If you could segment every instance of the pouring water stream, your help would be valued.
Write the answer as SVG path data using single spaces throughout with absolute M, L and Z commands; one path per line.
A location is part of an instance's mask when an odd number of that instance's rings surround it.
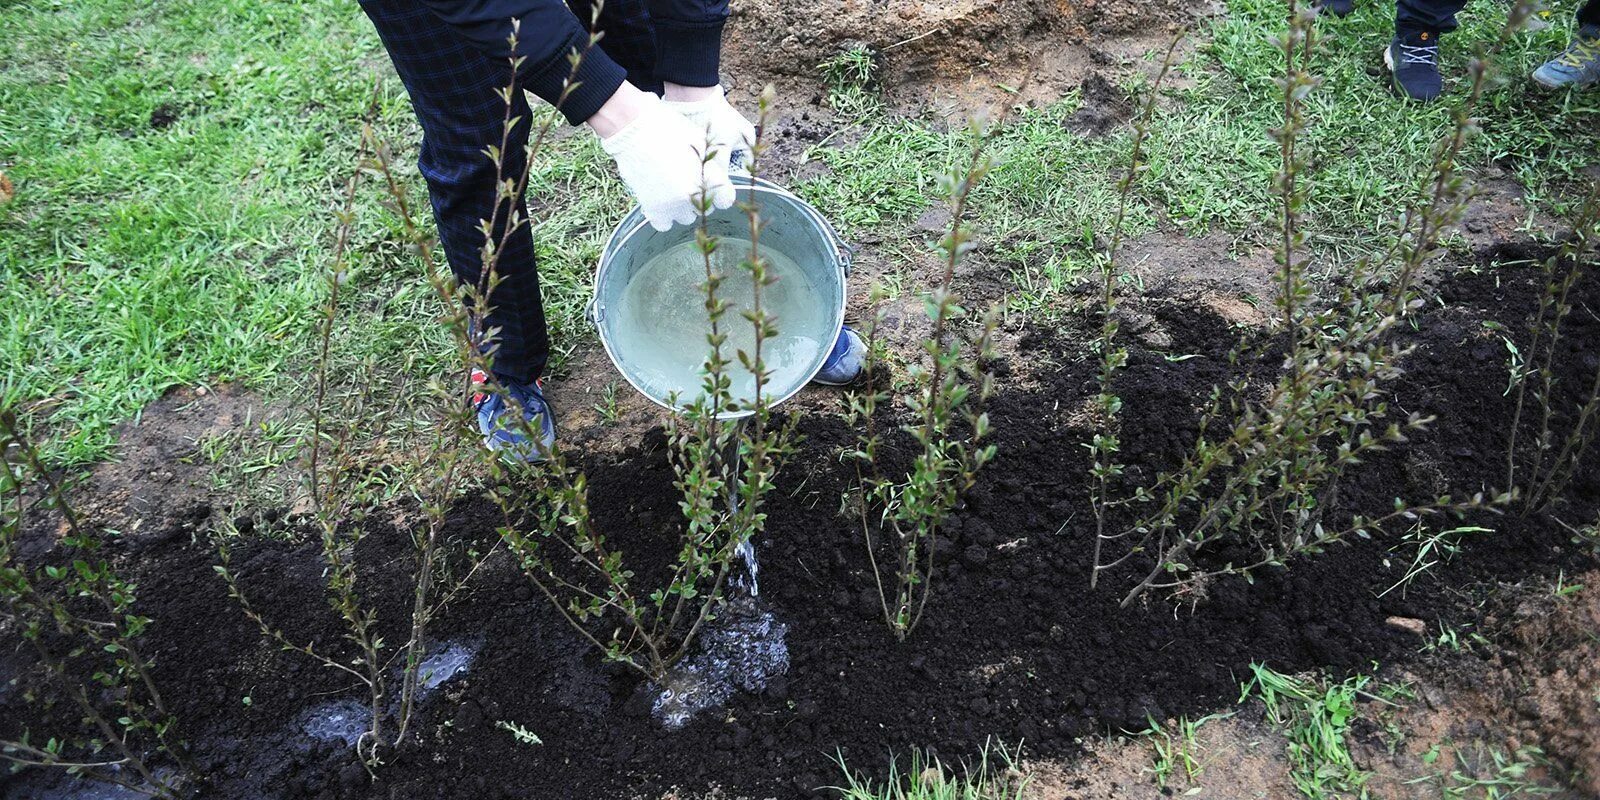
M 725 704 L 739 690 L 755 693 L 764 689 L 771 678 L 788 672 L 789 654 L 785 638 L 788 629 L 759 601 L 759 566 L 753 543 L 747 539 L 734 548 L 746 568 L 743 575 L 732 578 L 728 598 L 699 638 L 695 654 L 672 668 L 656 689 L 658 693 L 651 709 L 658 720 L 670 731 L 683 727 L 699 711 Z M 723 458 L 731 476 L 739 475 L 739 443 L 746 421 L 740 420 Z M 739 511 L 737 480 L 729 489 L 727 500 L 731 514 Z

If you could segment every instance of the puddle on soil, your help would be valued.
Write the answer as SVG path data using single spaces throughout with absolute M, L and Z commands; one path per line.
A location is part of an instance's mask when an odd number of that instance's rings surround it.
M 341 741 L 353 747 L 364 732 L 370 729 L 372 718 L 371 709 L 366 703 L 352 699 L 341 699 L 316 706 L 303 713 L 296 725 L 300 732 L 313 739 L 323 741 Z M 481 640 L 439 642 L 423 659 L 419 667 L 419 683 L 418 700 L 424 699 L 448 681 L 466 671 L 484 644 Z M 393 686 L 398 687 L 401 677 L 397 671 L 392 678 Z M 390 707 L 389 715 L 396 713 L 397 708 Z
M 700 711 L 722 705 L 738 690 L 754 692 L 764 689 L 769 680 L 788 671 L 789 653 L 785 639 L 787 628 L 751 596 L 731 599 L 698 638 L 697 652 L 672 669 L 662 683 L 652 709 L 657 720 L 669 730 L 679 729 Z
M 484 643 L 480 640 L 470 641 L 443 642 L 436 645 L 431 652 L 424 658 L 419 667 L 420 682 L 419 689 L 419 699 L 427 697 L 431 692 L 455 676 L 467 670 Z
M 371 708 L 361 702 L 346 699 L 333 701 L 314 707 L 302 714 L 298 724 L 299 729 L 307 736 L 320 741 L 341 741 L 353 747 L 364 732 L 370 729 L 372 720 Z
M 38 769 L 28 771 L 7 781 L 0 781 L 0 798 L 20 800 L 146 800 L 151 794 L 70 774 L 60 769 L 52 770 Z M 137 774 L 130 770 L 115 771 L 119 779 L 140 782 Z M 157 770 L 157 780 L 169 780 L 174 777 L 169 770 Z

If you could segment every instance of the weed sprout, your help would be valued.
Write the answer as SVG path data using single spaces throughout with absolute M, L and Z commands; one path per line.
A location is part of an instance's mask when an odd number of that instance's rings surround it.
M 949 768 L 936 757 L 913 750 L 907 769 L 902 770 L 896 759 L 890 758 L 887 775 L 881 784 L 850 769 L 841 755 L 835 758 L 844 774 L 845 786 L 831 787 L 844 800 L 1020 800 L 1029 793 L 1029 779 L 1020 768 L 1021 746 L 1011 748 L 987 741 L 975 764 L 966 764 L 958 771 Z
M 1287 739 L 1287 753 L 1291 764 L 1290 777 L 1298 789 L 1307 797 L 1315 798 L 1347 793 L 1359 793 L 1370 775 L 1357 766 L 1345 742 L 1356 710 L 1357 697 L 1373 697 L 1365 690 L 1371 678 L 1357 675 L 1341 683 L 1321 681 L 1313 677 L 1300 678 L 1279 673 L 1262 664 L 1251 664 L 1252 677 L 1242 688 L 1240 702 L 1258 696 L 1265 705 L 1268 719 L 1282 729 Z
M 877 107 L 879 100 L 876 95 L 879 54 L 866 44 L 856 44 L 817 65 L 824 83 L 828 88 L 828 104 L 845 117 L 860 117 Z

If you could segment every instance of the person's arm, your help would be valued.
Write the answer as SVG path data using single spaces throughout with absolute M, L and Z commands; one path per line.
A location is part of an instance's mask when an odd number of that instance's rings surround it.
M 678 96 L 681 89 L 711 89 L 720 83 L 719 73 L 722 32 L 729 13 L 729 0 L 649 0 L 648 6 L 656 36 L 657 55 L 656 76 L 665 83 L 667 99 L 698 100 L 704 96 Z
M 491 58 L 503 60 L 512 56 L 508 40 L 512 32 L 511 19 L 520 20 L 516 54 L 525 59 L 518 76 L 521 85 L 553 106 L 560 101 L 559 109 L 572 124 L 585 123 L 599 111 L 624 85 L 627 73 L 598 47 L 588 47 L 589 33 L 562 0 L 421 0 L 455 32 Z M 584 54 L 575 76 L 568 55 L 576 51 Z M 578 84 L 563 102 L 562 89 L 570 76 Z
M 716 209 L 726 208 L 734 202 L 734 190 L 722 159 L 706 165 L 700 156 L 707 136 L 659 98 L 627 83 L 625 71 L 597 47 L 588 47 L 589 33 L 562 0 L 421 0 L 448 26 L 491 58 L 505 59 L 514 55 L 525 59 L 517 75 L 523 87 L 555 105 L 572 124 L 588 123 L 617 164 L 618 172 L 638 200 L 650 224 L 659 230 L 693 221 L 699 212 L 693 196 L 706 191 Z M 671 73 L 672 78 L 694 82 L 705 80 L 709 69 L 710 86 L 716 86 L 722 21 L 726 16 L 726 0 L 658 0 L 669 18 L 665 28 L 669 48 L 688 48 L 691 42 L 715 41 L 709 60 L 703 57 L 684 70 Z M 509 47 L 513 19 L 520 20 L 515 53 Z M 577 50 L 584 56 L 574 76 L 569 55 Z M 570 75 L 577 85 L 563 100 L 563 90 Z

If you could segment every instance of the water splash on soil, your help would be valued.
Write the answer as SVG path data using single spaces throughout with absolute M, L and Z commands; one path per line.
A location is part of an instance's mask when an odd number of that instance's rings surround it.
M 789 653 L 785 639 L 788 628 L 760 605 L 751 592 L 751 597 L 736 597 L 728 602 L 700 636 L 696 653 L 673 668 L 662 682 L 652 710 L 656 719 L 668 730 L 680 729 L 699 711 L 723 705 L 739 690 L 754 692 L 762 690 L 772 678 L 788 672 Z
M 152 795 L 148 792 L 139 791 L 110 783 L 97 781 L 69 774 L 62 770 L 33 770 L 0 782 L 0 796 L 22 800 L 144 800 Z M 110 771 L 120 779 L 138 782 L 139 778 L 133 771 L 111 768 Z M 156 770 L 158 780 L 171 780 L 173 776 L 170 770 Z
M 362 735 L 372 727 L 372 712 L 370 706 L 363 702 L 352 699 L 341 699 L 315 706 L 302 713 L 295 727 L 306 736 L 318 741 L 340 741 L 354 747 Z M 424 699 L 449 680 L 467 670 L 483 645 L 481 640 L 448 641 L 435 644 L 419 665 L 418 700 Z M 398 698 L 392 698 L 392 702 L 385 715 L 392 715 L 397 712 Z M 399 674 L 393 679 L 398 686 Z

